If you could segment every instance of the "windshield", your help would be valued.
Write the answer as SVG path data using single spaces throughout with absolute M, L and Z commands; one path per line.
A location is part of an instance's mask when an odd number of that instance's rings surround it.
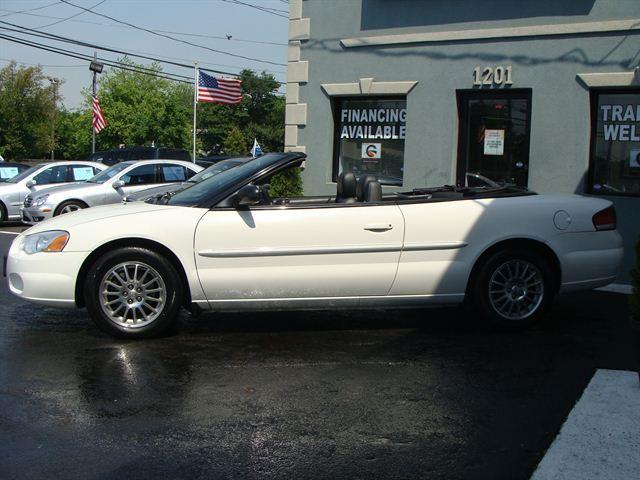
M 18 175 L 12 178 L 6 180 L 7 183 L 17 183 L 24 179 L 28 177 L 33 173 L 34 173 L 39 169 L 46 164 L 38 164 L 24 171 Z
M 232 160 L 228 161 L 226 160 L 215 164 L 209 167 L 195 175 L 188 180 L 189 183 L 197 183 L 222 172 L 239 165 L 243 163 L 243 161 L 237 160 Z
M 198 204 L 204 201 L 209 197 L 223 192 L 244 179 L 249 178 L 283 158 L 282 154 L 274 154 L 265 155 L 251 160 L 236 167 L 228 169 L 203 180 L 189 188 L 185 189 L 178 193 L 169 200 L 167 204 L 189 206 Z
M 104 183 L 113 177 L 118 173 L 122 171 L 128 167 L 133 163 L 129 162 L 121 162 L 101 172 L 88 180 L 86 182 L 93 183 L 97 183 L 101 184 Z

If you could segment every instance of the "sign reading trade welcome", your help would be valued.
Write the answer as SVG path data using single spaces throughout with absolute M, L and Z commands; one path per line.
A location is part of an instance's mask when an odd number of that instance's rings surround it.
M 593 193 L 620 194 L 640 196 L 640 93 L 636 90 L 621 90 L 617 92 L 600 92 L 596 91 L 592 94 L 597 100 L 594 135 L 592 139 L 592 189 Z

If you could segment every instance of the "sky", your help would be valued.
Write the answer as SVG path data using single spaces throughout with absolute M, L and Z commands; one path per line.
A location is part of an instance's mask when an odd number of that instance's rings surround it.
M 148 30 L 172 32 L 163 34 L 216 50 L 275 63 L 277 65 L 230 56 L 182 43 L 129 27 L 56 0 L 0 0 L 0 21 L 5 22 L 98 45 L 192 65 L 196 61 L 203 67 L 235 73 L 244 68 L 273 73 L 278 81 L 285 82 L 287 56 L 288 2 L 283 0 L 103 0 L 67 0 L 72 3 Z M 68 109 L 78 108 L 82 101 L 81 90 L 91 86 L 91 73 L 85 60 L 73 58 L 0 39 L 0 68 L 12 60 L 29 65 L 40 64 L 45 75 L 65 80 L 60 88 L 61 102 Z M 66 49 L 93 56 L 94 49 L 8 31 L 0 28 L 0 33 Z M 193 78 L 193 68 L 184 68 L 163 64 L 163 70 Z M 123 55 L 98 51 L 98 57 L 115 60 Z M 241 3 L 272 9 L 272 14 Z M 138 63 L 149 64 L 147 60 L 131 58 Z M 16 28 L 6 24 L 0 23 L 0 27 Z

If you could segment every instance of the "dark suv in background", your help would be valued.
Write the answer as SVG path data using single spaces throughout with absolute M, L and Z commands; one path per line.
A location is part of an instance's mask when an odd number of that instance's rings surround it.
M 179 148 L 155 147 L 127 147 L 112 150 L 95 152 L 89 156 L 88 160 L 102 163 L 106 165 L 111 166 L 122 161 L 137 160 L 162 159 L 191 161 L 191 156 L 186 150 Z

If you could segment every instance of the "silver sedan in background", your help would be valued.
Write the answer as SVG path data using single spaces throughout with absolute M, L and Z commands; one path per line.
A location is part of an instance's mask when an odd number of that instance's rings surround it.
M 53 185 L 61 185 L 88 179 L 107 168 L 107 166 L 97 162 L 77 161 L 61 161 L 57 162 L 40 163 L 0 183 L 0 222 L 10 220 L 19 220 L 21 216 L 20 209 L 26 197 L 33 194 L 43 188 Z
M 33 195 L 28 195 L 25 199 L 22 211 L 22 219 L 24 223 L 34 224 L 57 215 L 94 206 L 118 203 L 125 197 L 137 191 L 156 186 L 184 182 L 203 169 L 199 166 L 191 162 L 175 160 L 144 160 L 123 162 L 116 164 L 84 182 L 64 186 L 45 188 Z
M 170 196 L 201 181 L 218 174 L 224 171 L 242 164 L 254 158 L 252 157 L 237 157 L 223 160 L 208 167 L 192 177 L 185 182 L 173 184 L 157 186 L 139 191 L 125 197 L 125 201 L 146 201 L 168 195 Z

